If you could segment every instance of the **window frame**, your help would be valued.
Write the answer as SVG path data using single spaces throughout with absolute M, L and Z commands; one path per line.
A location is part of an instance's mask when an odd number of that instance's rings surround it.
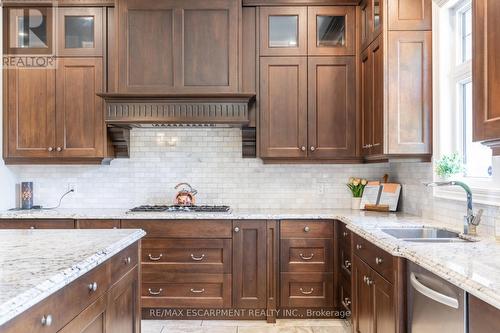
M 463 34 L 456 32 L 464 30 L 462 14 L 471 7 L 473 0 L 433 0 L 433 79 L 435 83 L 433 87 L 434 93 L 434 124 L 434 157 L 432 165 L 434 170 L 436 161 L 443 155 L 454 151 L 465 152 L 465 114 L 458 111 L 463 109 L 464 98 L 459 98 L 462 94 L 460 90 L 465 82 L 472 82 L 472 59 L 463 62 L 462 44 Z M 467 183 L 473 190 L 475 202 L 490 205 L 500 206 L 500 158 L 492 158 L 493 177 L 468 177 L 461 175 L 453 178 Z M 433 191 L 435 197 L 453 200 L 465 201 L 465 196 L 461 190 L 454 187 L 437 187 Z M 434 171 L 433 171 L 434 180 L 439 180 Z M 450 39 L 450 34 L 454 34 L 454 38 Z

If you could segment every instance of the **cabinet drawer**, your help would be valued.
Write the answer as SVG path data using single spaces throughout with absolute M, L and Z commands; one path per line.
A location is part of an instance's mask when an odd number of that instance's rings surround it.
M 303 220 L 282 220 L 280 224 L 281 239 L 292 238 L 329 238 L 333 239 L 333 221 Z
M 76 223 L 76 228 L 81 229 L 116 229 L 120 228 L 120 220 L 96 219 L 88 219 L 86 220 L 77 220 Z
M 232 238 L 232 225 L 231 220 L 122 220 L 122 228 L 142 229 L 146 231 L 147 235 L 144 237 L 151 238 L 149 237 L 180 238 Z
M 341 274 L 341 276 L 339 286 L 339 290 L 340 306 L 347 311 L 351 311 L 352 307 L 351 308 L 352 302 L 352 293 L 350 276 L 348 276 L 345 274 Z
M 333 272 L 333 240 L 327 239 L 283 239 L 281 242 L 281 272 Z
M 392 283 L 394 282 L 393 257 L 388 253 L 361 237 L 355 234 L 353 236 L 353 248 L 354 254 L 358 255 L 362 259 L 369 265 L 377 272 L 382 275 L 385 279 Z
M 6 220 L 0 220 L 0 229 L 74 229 L 74 220 L 68 220 L 64 219 L 58 220 L 29 219 L 8 219 Z
M 333 273 L 281 273 L 281 307 L 333 307 Z
M 76 316 L 82 312 L 87 306 L 94 302 L 108 290 L 110 283 L 107 262 L 92 270 L 76 280 L 66 287 L 60 290 L 12 321 L 2 327 L 2 332 L 9 333 L 25 332 L 36 333 L 50 333 L 57 332 Z M 49 314 L 52 318 L 52 324 L 49 326 L 42 326 L 41 319 Z M 89 287 L 96 287 L 95 290 Z
M 232 245 L 230 239 L 163 239 L 159 238 L 153 239 L 149 238 L 142 242 L 142 262 L 145 269 L 149 266 L 154 265 L 154 270 L 169 271 L 180 273 L 231 273 L 231 253 Z
M 231 306 L 231 274 L 207 274 L 203 275 L 197 274 L 176 274 L 167 282 L 150 283 L 144 282 L 141 287 L 142 303 L 142 307 L 164 307 L 187 308 L 227 308 Z
M 129 271 L 133 269 L 138 263 L 138 250 L 139 242 L 136 243 L 128 247 L 116 255 L 112 258 L 110 263 L 111 267 L 111 280 L 113 284 L 119 280 Z
M 350 248 L 351 244 L 352 233 L 347 227 L 345 223 L 338 221 L 338 229 L 339 233 L 338 234 L 338 238 L 340 245 L 346 247 L 346 248 Z
M 350 251 L 351 250 L 347 251 L 344 247 L 340 247 L 339 252 L 339 257 L 341 270 L 348 275 L 352 274 L 351 273 L 352 265 L 352 259 Z

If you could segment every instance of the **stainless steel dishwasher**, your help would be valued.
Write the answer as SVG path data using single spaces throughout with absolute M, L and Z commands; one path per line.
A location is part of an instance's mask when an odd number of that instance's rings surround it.
M 466 295 L 465 291 L 461 289 L 417 265 L 410 262 L 408 268 L 408 333 L 458 333 L 467 332 L 467 317 L 466 313 L 467 309 Z

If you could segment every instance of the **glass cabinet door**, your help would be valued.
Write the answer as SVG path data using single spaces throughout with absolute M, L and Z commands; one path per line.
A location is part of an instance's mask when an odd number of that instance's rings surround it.
M 260 25 L 262 37 L 261 39 L 260 52 L 261 55 L 285 55 L 294 56 L 307 54 L 307 7 L 261 7 L 260 12 Z
M 313 55 L 355 55 L 355 8 L 351 6 L 326 6 L 324 7 L 308 7 L 309 32 L 308 41 L 308 54 Z
M 58 8 L 57 44 L 58 55 L 69 56 L 103 56 L 102 39 L 102 8 Z
M 4 41 L 4 50 L 6 54 L 53 54 L 52 43 L 53 23 L 52 17 L 53 7 L 4 7 L 4 18 L 5 23 L 4 28 L 6 37 Z

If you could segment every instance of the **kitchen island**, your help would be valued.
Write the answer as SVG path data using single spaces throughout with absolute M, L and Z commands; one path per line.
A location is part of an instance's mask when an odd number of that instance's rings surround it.
M 141 230 L 0 230 L 0 331 L 5 333 L 16 332 L 72 332 L 88 326 L 101 327 L 130 325 L 137 329 L 129 330 L 139 332 L 139 278 L 138 269 L 139 241 L 146 233 Z

